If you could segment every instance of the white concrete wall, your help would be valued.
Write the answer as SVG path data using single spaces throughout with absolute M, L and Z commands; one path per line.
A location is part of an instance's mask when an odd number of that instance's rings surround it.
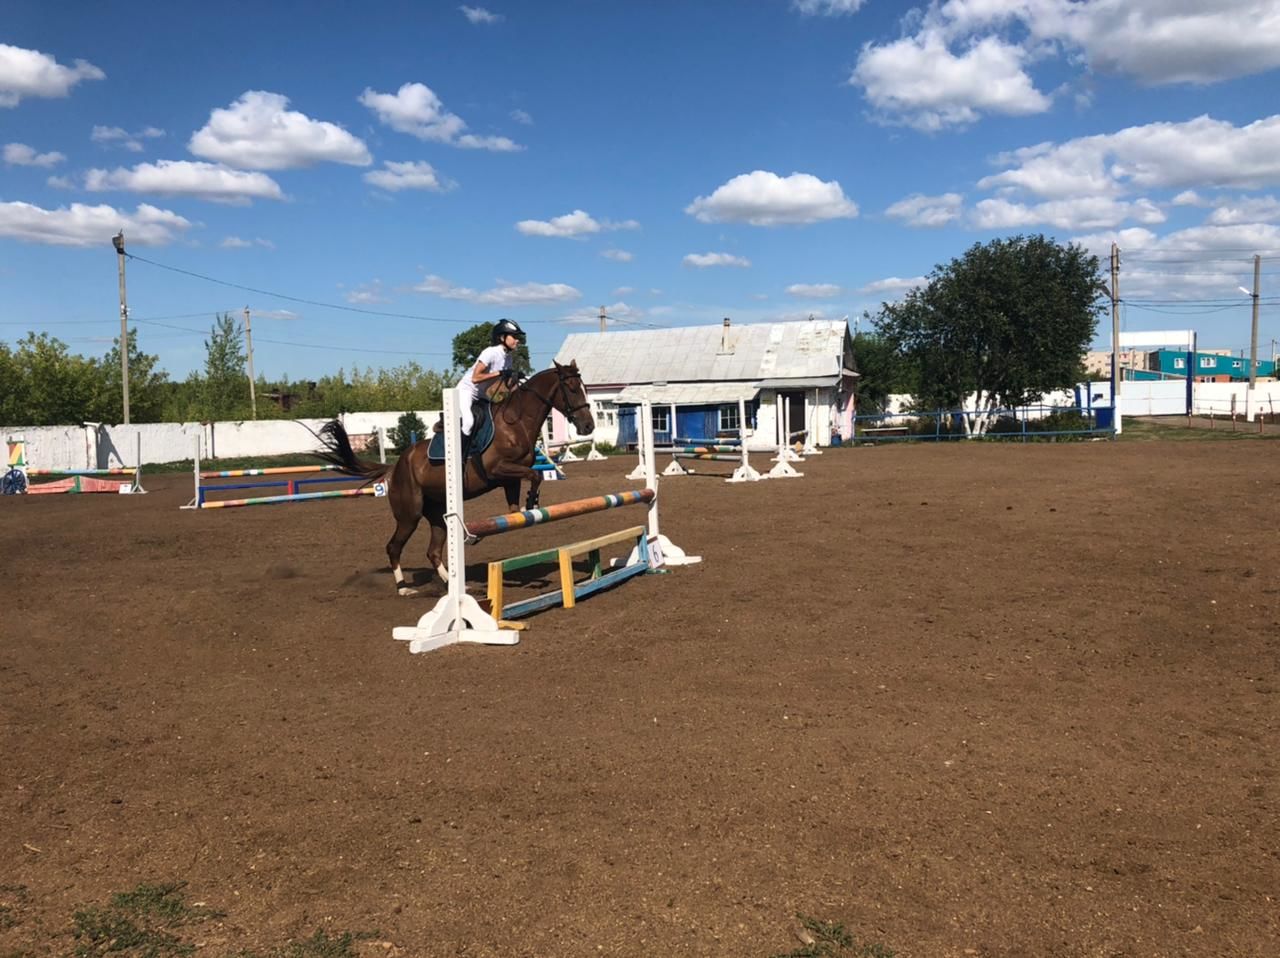
M 164 423 L 124 425 L 45 426 L 0 426 L 0 439 L 25 438 L 27 465 L 33 468 L 72 469 L 101 468 L 137 465 L 137 436 L 141 436 L 142 463 L 165 463 L 191 459 L 198 439 L 203 459 L 280 455 L 312 452 L 318 445 L 316 438 L 306 426 L 318 431 L 324 419 L 202 423 Z M 400 412 L 352 413 L 339 417 L 354 440 L 373 433 L 379 427 L 389 430 L 397 424 Z M 429 431 L 440 414 L 439 410 L 416 410 Z
M 1272 415 L 1280 412 L 1280 381 L 1258 382 L 1251 403 L 1247 383 L 1195 383 L 1193 409 L 1197 415 L 1229 415 L 1233 413 L 1242 417 L 1248 416 L 1250 422 L 1259 414 Z M 1126 394 L 1124 412 L 1129 413 Z

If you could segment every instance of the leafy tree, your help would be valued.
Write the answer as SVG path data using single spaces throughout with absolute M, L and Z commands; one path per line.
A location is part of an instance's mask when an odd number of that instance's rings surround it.
M 168 374 L 156 368 L 159 362 L 159 356 L 142 353 L 137 345 L 137 329 L 130 329 L 128 334 L 129 350 L 129 369 L 130 417 L 133 422 L 161 422 L 168 393 Z M 99 363 L 94 406 L 90 419 L 117 424 L 123 420 L 120 351 L 120 342 L 117 336 L 112 348 Z
M 482 322 L 456 335 L 452 344 L 452 357 L 455 368 L 461 373 L 475 364 L 481 351 L 491 345 L 490 339 L 494 323 Z M 522 375 L 526 375 L 533 369 L 526 343 L 520 343 L 516 350 L 513 365 L 516 371 Z
M 65 344 L 46 333 L 32 332 L 18 342 L 16 351 L 5 350 L 0 357 L 0 370 L 7 373 L 0 382 L 0 409 L 5 411 L 5 420 L 16 425 L 50 425 L 80 423 L 91 417 L 99 372 L 95 362 L 69 352 Z
M 402 454 L 407 451 L 415 440 L 422 440 L 428 437 L 425 425 L 417 414 L 413 412 L 406 412 L 399 417 L 397 424 L 388 434 L 388 439 L 392 447 L 397 453 Z
M 1099 312 L 1095 290 L 1101 281 L 1098 259 L 1074 244 L 1065 246 L 1039 235 L 1013 237 L 974 245 L 961 257 L 933 270 L 926 286 L 914 289 L 899 303 L 881 305 L 876 328 L 919 368 L 919 385 L 914 392 L 917 408 L 977 408 L 965 421 L 965 430 L 981 435 L 988 426 L 994 410 L 1033 403 L 1051 390 L 1071 387 L 1078 379 L 1082 354 L 1093 336 Z
M 202 420 L 216 420 L 237 418 L 247 412 L 248 400 L 248 388 L 243 331 L 236 319 L 229 313 L 216 315 L 209 339 L 205 340 L 206 354 L 205 368 L 201 392 Z
M 889 337 L 878 333 L 860 332 L 853 337 L 854 368 L 859 374 L 856 384 L 857 406 L 859 412 L 873 413 L 886 410 L 889 394 L 915 393 L 918 388 L 918 370 L 910 358 L 903 354 Z

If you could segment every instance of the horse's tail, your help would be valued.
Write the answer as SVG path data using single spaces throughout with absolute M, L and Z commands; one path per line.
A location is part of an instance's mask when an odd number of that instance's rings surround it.
M 372 482 L 381 479 L 389 472 L 393 464 L 385 464 L 362 460 L 356 456 L 344 427 L 338 420 L 332 420 L 322 426 L 317 436 L 323 447 L 313 453 L 317 458 L 336 467 L 341 473 Z

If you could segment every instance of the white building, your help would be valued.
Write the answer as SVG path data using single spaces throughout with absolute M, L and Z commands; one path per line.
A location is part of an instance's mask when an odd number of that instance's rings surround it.
M 724 325 L 569 334 L 555 357 L 561 364 L 575 359 L 582 373 L 596 423 L 595 439 L 625 446 L 635 441 L 635 407 L 645 398 L 653 404 L 655 439 L 661 443 L 677 438 L 705 439 L 738 429 L 738 400 L 746 401 L 749 449 L 776 447 L 776 397 L 783 397 L 791 430 L 811 431 L 816 444 L 829 445 L 833 435 L 850 436 L 854 404 L 854 377 L 851 336 L 846 320 L 819 320 L 733 325 L 725 318 Z M 571 426 L 556 413 L 553 422 L 553 440 L 575 439 Z

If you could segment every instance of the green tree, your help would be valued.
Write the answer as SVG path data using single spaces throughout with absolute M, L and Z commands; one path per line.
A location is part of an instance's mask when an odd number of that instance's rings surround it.
M 15 352 L 6 350 L 0 358 L 0 370 L 7 372 L 0 384 L 0 407 L 5 413 L 4 420 L 15 425 L 55 425 L 80 423 L 92 418 L 99 374 L 95 361 L 70 353 L 66 345 L 48 334 L 32 332 L 19 341 Z
M 892 394 L 915 393 L 918 387 L 918 371 L 911 359 L 898 349 L 897 344 L 884 334 L 860 332 L 853 337 L 854 368 L 859 374 L 856 383 L 857 407 L 860 413 L 883 412 L 887 407 L 888 397 Z
M 452 356 L 454 365 L 460 375 L 475 364 L 481 351 L 491 345 L 491 335 L 494 323 L 482 322 L 456 335 L 452 342 Z M 514 358 L 513 367 L 522 375 L 526 375 L 533 369 L 526 343 L 521 343 L 517 348 Z
M 209 339 L 205 340 L 206 358 L 201 393 L 201 418 L 207 420 L 243 418 L 248 414 L 248 388 L 243 330 L 236 319 L 229 313 L 216 315 Z
M 899 303 L 881 305 L 876 328 L 919 368 L 919 384 L 914 392 L 917 408 L 977 409 L 964 419 L 966 430 L 979 435 L 985 431 L 995 410 L 1036 402 L 1047 392 L 1072 386 L 1079 376 L 1082 354 L 1093 336 L 1100 309 L 1096 290 L 1101 281 L 1098 258 L 1073 244 L 1064 246 L 1039 235 L 1007 238 L 974 245 L 961 257 L 932 270 L 927 285 L 912 290 Z
M 415 441 L 420 441 L 428 438 L 426 426 L 418 415 L 411 411 L 403 414 L 398 418 L 397 425 L 388 432 L 388 439 L 393 449 L 399 454 L 405 453 Z
M 128 334 L 129 350 L 128 356 L 129 368 L 130 417 L 132 422 L 162 422 L 169 384 L 167 372 L 157 369 L 160 357 L 140 352 L 137 344 L 137 329 L 130 329 Z M 123 421 L 120 351 L 120 342 L 117 336 L 112 348 L 98 363 L 97 390 L 92 418 L 102 422 L 119 423 Z

